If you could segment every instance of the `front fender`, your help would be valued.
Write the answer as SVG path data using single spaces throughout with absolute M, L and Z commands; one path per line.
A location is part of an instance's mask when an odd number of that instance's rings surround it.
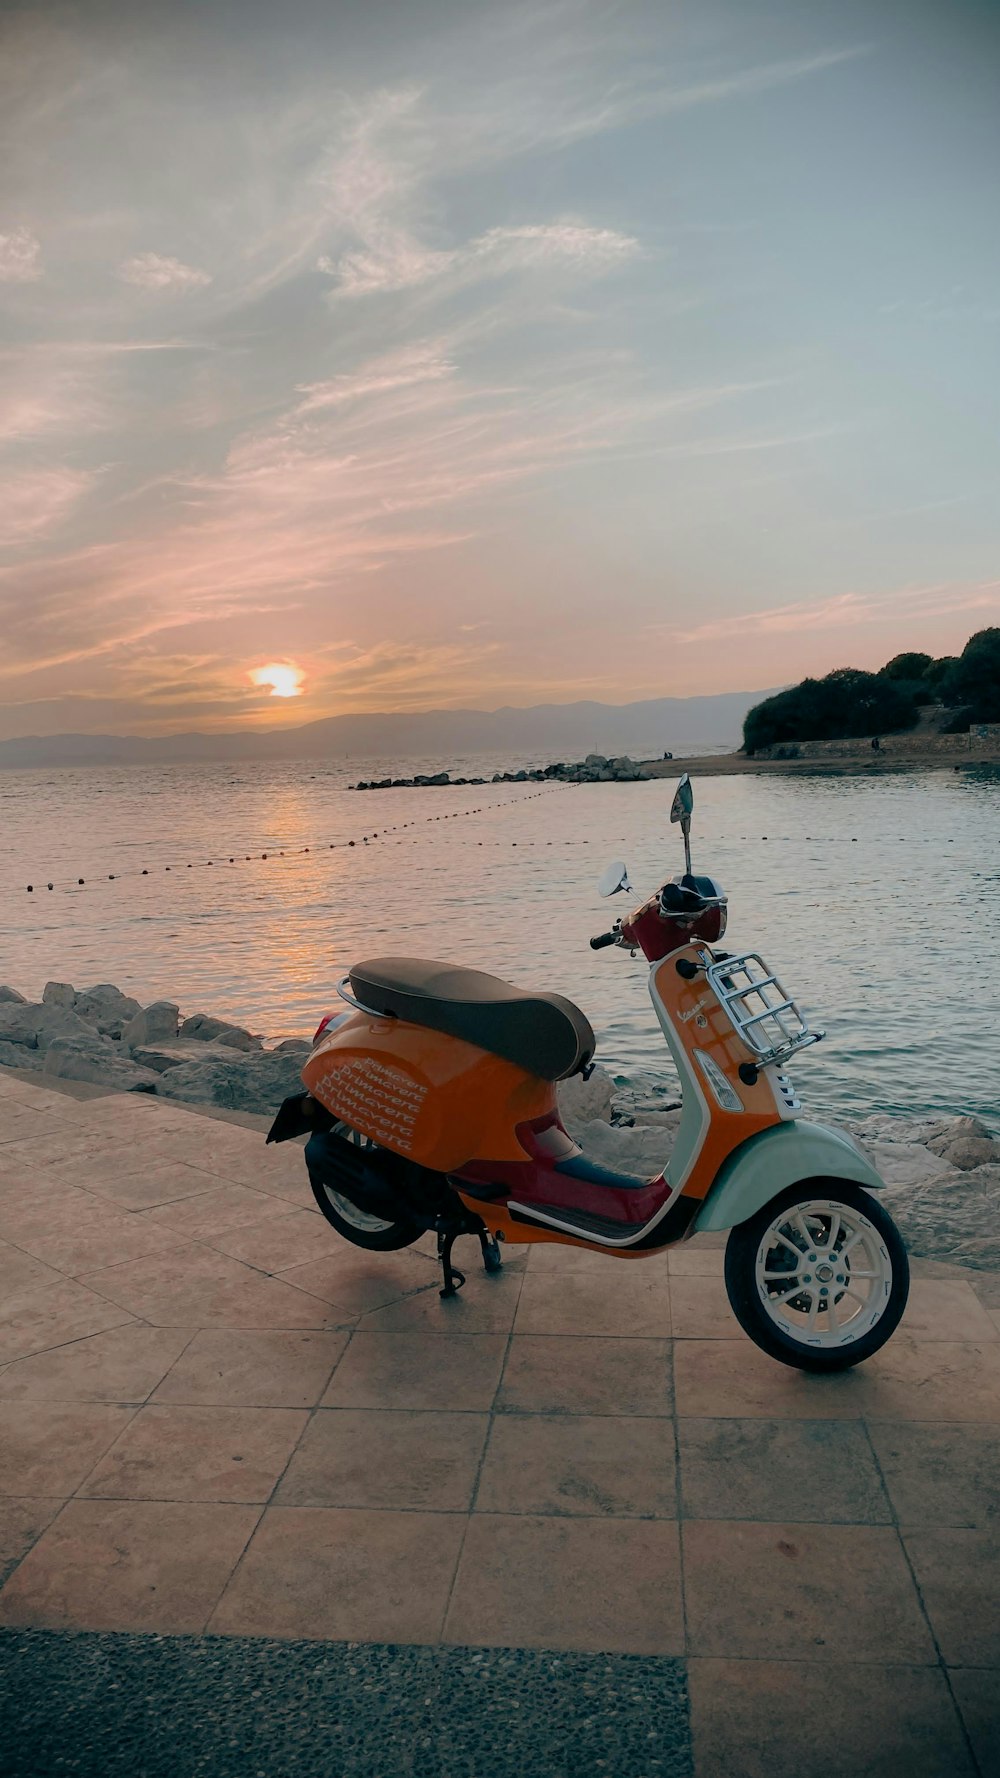
M 835 1178 L 853 1181 L 870 1189 L 881 1189 L 884 1181 L 848 1136 L 823 1126 L 799 1121 L 781 1123 L 750 1138 L 733 1152 L 721 1170 L 692 1226 L 692 1233 L 726 1230 L 747 1220 L 786 1188 L 809 1178 Z

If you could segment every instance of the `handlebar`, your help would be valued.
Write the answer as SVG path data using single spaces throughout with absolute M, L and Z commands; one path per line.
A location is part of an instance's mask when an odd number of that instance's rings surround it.
M 590 939 L 590 948 L 597 950 L 617 943 L 620 936 L 618 931 L 609 931 L 595 936 Z

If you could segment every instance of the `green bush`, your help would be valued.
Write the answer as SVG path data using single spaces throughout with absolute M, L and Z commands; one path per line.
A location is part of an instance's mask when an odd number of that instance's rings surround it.
M 918 705 L 912 688 L 898 683 L 893 678 L 849 668 L 835 670 L 820 680 L 808 678 L 798 685 L 763 701 L 748 713 L 744 725 L 743 749 L 750 755 L 763 748 L 787 742 L 848 738 L 872 734 L 897 732 L 914 726 Z
M 971 637 L 959 659 L 951 663 L 941 680 L 940 695 L 945 703 L 961 708 L 966 718 L 963 726 L 967 728 L 970 722 L 1000 722 L 1000 628 L 993 627 L 982 630 Z

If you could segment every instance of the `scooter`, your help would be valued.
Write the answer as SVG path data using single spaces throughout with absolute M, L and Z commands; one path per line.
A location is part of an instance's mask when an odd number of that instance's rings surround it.
M 504 1243 L 560 1242 L 621 1261 L 648 1259 L 702 1232 L 729 1231 L 723 1271 L 730 1304 L 743 1330 L 770 1357 L 805 1371 L 848 1369 L 881 1349 L 901 1320 L 910 1286 L 905 1248 L 894 1223 L 871 1193 L 884 1182 L 847 1135 L 805 1120 L 785 1064 L 821 1039 L 758 953 L 717 950 L 727 926 L 727 897 L 713 877 L 692 873 L 690 839 L 693 791 L 687 774 L 679 782 L 670 815 L 683 834 L 685 868 L 590 944 L 641 953 L 648 962 L 650 998 L 682 1086 L 682 1115 L 668 1166 L 651 1181 L 588 1160 L 560 1123 L 555 1083 L 592 1070 L 596 1038 L 583 1012 L 557 993 L 524 991 L 482 971 L 394 956 L 356 964 L 337 988 L 348 1009 L 323 1019 L 302 1072 L 306 1092 L 285 1100 L 267 1137 L 270 1143 L 308 1134 L 305 1163 L 319 1210 L 344 1238 L 369 1251 L 396 1251 L 435 1231 L 446 1299 L 466 1282 L 451 1258 L 457 1238 L 477 1235 L 487 1273 L 500 1270 Z M 631 890 L 626 867 L 616 861 L 597 885 L 604 896 Z

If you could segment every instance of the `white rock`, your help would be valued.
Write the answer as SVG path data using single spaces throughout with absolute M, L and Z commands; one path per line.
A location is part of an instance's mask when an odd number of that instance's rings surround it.
M 957 1118 L 943 1121 L 937 1125 L 933 1133 L 927 1140 L 927 1145 L 937 1153 L 941 1153 L 955 1142 L 963 1139 L 990 1140 L 990 1133 L 986 1126 L 979 1118 L 972 1116 L 962 1116 Z
M 44 1004 L 73 1009 L 76 1001 L 76 991 L 70 984 L 52 981 L 44 986 L 42 999 Z
M 195 1040 L 199 1042 L 208 1043 L 225 1040 L 225 1047 L 246 1050 L 261 1048 L 261 1040 L 242 1028 L 228 1021 L 218 1019 L 204 1013 L 196 1013 L 185 1019 L 180 1028 L 180 1038 L 185 1041 Z
M 27 1004 L 26 998 L 15 989 L 6 985 L 0 985 L 0 1004 L 15 1004 L 22 1005 Z
M 125 1092 L 138 1091 L 153 1092 L 160 1078 L 152 1071 L 141 1067 L 121 1055 L 109 1040 L 95 1042 L 92 1034 L 85 1040 L 60 1038 L 51 1044 L 45 1055 L 44 1073 L 55 1078 L 67 1078 L 89 1082 L 107 1087 L 108 1091 Z
M 44 1057 L 41 1051 L 23 1046 L 0 1041 L 0 1066 L 17 1069 L 41 1069 Z
M 273 1053 L 279 1054 L 290 1053 L 308 1055 L 313 1047 L 309 1039 L 291 1037 L 282 1040 L 273 1046 Z
M 75 1014 L 103 1034 L 119 1033 L 125 1023 L 141 1010 L 140 1003 L 111 984 L 100 984 L 77 995 L 74 1006 Z
M 174 1002 L 158 1001 L 134 1015 L 124 1026 L 121 1035 L 121 1041 L 131 1049 L 141 1045 L 170 1043 L 178 1036 L 179 1018 L 179 1008 Z
M 962 1136 L 939 1147 L 935 1144 L 930 1145 L 932 1152 L 939 1156 L 942 1163 L 962 1171 L 969 1171 L 1000 1160 L 1000 1144 L 990 1139 L 973 1136 Z
M 53 1040 L 59 1037 L 88 1036 L 93 1034 L 90 1028 L 71 1011 L 61 1006 L 40 1003 L 19 1005 L 15 1003 L 0 1005 L 0 1040 L 30 1049 L 46 1049 Z
M 596 1066 L 587 1080 L 578 1074 L 557 1083 L 557 1098 L 560 1115 L 564 1123 L 578 1125 L 597 1118 L 610 1123 L 615 1086 L 611 1077 L 603 1068 Z
M 164 1097 L 193 1103 L 212 1104 L 234 1110 L 273 1114 L 284 1098 L 302 1089 L 301 1056 L 291 1053 L 255 1051 L 243 1053 L 205 1045 L 202 1057 L 182 1067 L 172 1068 L 157 1078 L 157 1091 Z
M 130 1052 L 131 1059 L 139 1065 L 152 1070 L 157 1073 L 163 1073 L 172 1068 L 187 1065 L 202 1058 L 205 1053 L 205 1046 L 197 1045 L 182 1046 L 178 1044 L 169 1046 L 148 1045 L 139 1045 L 131 1047 Z
M 671 1133 L 660 1128 L 611 1126 L 595 1118 L 579 1127 L 575 1136 L 587 1158 L 619 1172 L 643 1178 L 653 1178 L 661 1171 L 671 1151 L 673 1143 Z
M 876 1169 L 887 1185 L 914 1186 L 942 1177 L 948 1170 L 946 1163 L 919 1144 L 902 1144 L 882 1140 L 863 1144 Z

